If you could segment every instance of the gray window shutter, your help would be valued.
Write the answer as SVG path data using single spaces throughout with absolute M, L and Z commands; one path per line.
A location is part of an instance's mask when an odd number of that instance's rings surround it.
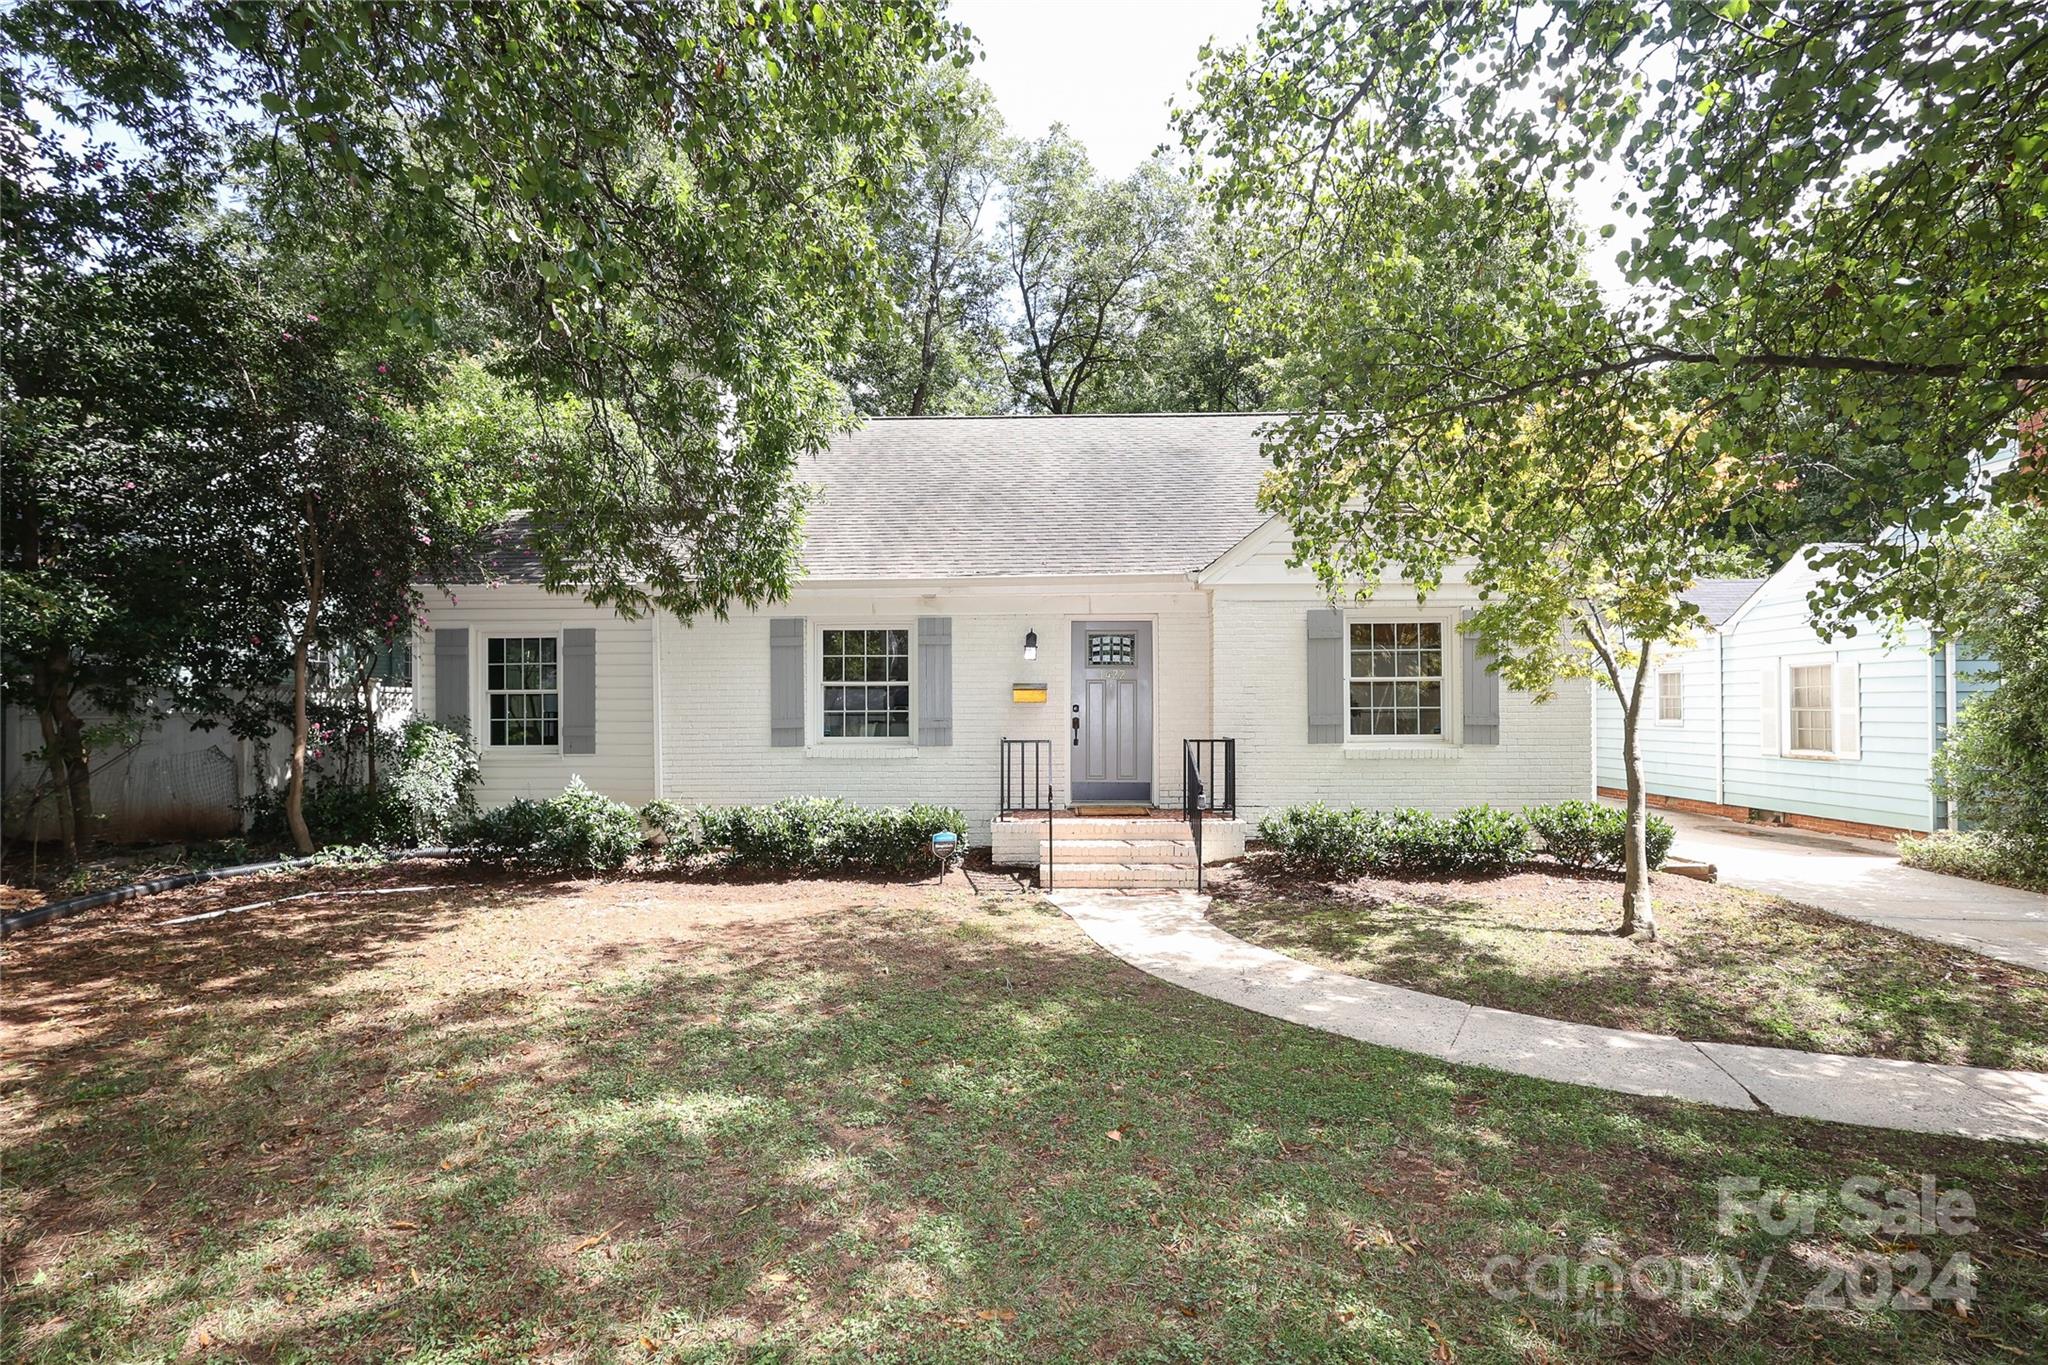
M 805 743 L 804 668 L 803 660 L 805 622 L 803 618 L 770 618 L 770 673 L 771 747 L 800 747 Z
M 560 728 L 561 750 L 564 755 L 587 755 L 596 753 L 595 683 L 596 679 L 595 628 L 570 628 L 562 631 L 560 687 Z
M 917 621 L 917 670 L 918 745 L 945 746 L 952 744 L 952 646 L 951 617 L 920 617 Z
M 1307 690 L 1309 743 L 1342 743 L 1345 731 L 1345 700 L 1346 678 L 1343 639 L 1343 612 L 1332 608 L 1312 608 L 1307 613 Z
M 469 669 L 469 628 L 436 628 L 434 632 L 435 695 L 434 721 L 441 727 L 470 734 Z
M 1461 630 L 1463 743 L 1467 745 L 1498 745 L 1500 741 L 1500 678 L 1488 668 L 1495 656 L 1484 651 L 1475 635 Z M 1461 612 L 1461 622 L 1469 622 L 1475 613 L 1471 608 Z

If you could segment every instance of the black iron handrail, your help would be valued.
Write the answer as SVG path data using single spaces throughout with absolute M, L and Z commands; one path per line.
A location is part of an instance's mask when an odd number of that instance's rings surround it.
M 1014 740 L 1005 738 L 1001 740 L 1000 790 L 998 816 L 1006 816 L 1014 812 L 1050 809 L 1052 801 L 1052 741 L 1045 739 Z M 1044 798 L 1044 806 L 1039 805 L 1041 794 Z
M 1201 778 L 1203 809 L 1206 813 L 1236 816 L 1236 789 L 1235 738 L 1189 739 L 1184 741 L 1184 751 L 1187 762 Z
M 1235 739 L 1184 739 L 1183 758 L 1183 812 L 1190 829 L 1194 855 L 1198 892 L 1204 889 L 1203 822 L 1206 814 L 1219 813 L 1235 816 Z

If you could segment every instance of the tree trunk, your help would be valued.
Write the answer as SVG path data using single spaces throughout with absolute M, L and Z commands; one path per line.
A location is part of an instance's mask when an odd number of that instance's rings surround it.
M 378 726 L 377 699 L 379 688 L 374 671 L 363 679 L 366 750 L 366 788 L 373 796 L 377 789 L 376 744 L 378 737 Z
M 42 701 L 38 711 L 47 717 L 45 736 L 53 762 L 53 774 L 60 779 L 63 798 L 60 809 L 66 820 L 65 848 L 67 857 L 75 859 L 89 852 L 95 840 L 90 779 L 90 757 L 84 741 L 85 724 L 72 708 L 73 664 L 68 646 L 58 645 L 46 651 L 37 669 L 36 690 Z
M 56 802 L 58 829 L 66 863 L 75 863 L 80 853 L 71 811 L 70 778 L 55 714 L 49 706 L 43 705 L 36 708 L 44 743 L 44 754 L 52 785 L 52 793 Z
M 1645 692 L 1645 681 L 1651 670 L 1651 646 L 1645 644 L 1632 695 L 1622 706 L 1622 753 L 1626 791 L 1626 817 L 1622 919 L 1617 935 L 1627 937 L 1639 932 L 1650 941 L 1658 937 L 1647 855 L 1647 810 L 1638 733 Z
M 323 591 L 323 564 L 317 528 L 309 496 L 305 534 L 310 549 L 305 558 L 309 594 L 307 608 L 295 647 L 293 673 L 293 731 L 290 773 L 284 804 L 287 823 L 296 849 L 303 856 L 314 852 L 313 841 L 303 815 L 308 735 L 308 695 L 310 679 L 310 653 L 316 633 Z

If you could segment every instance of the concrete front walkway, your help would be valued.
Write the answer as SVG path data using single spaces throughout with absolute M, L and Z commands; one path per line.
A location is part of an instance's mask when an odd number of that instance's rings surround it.
M 1984 954 L 2017 965 L 2048 971 L 2048 896 L 1902 866 L 1890 844 L 1665 810 L 1657 812 L 1676 827 L 1675 854 L 1716 864 L 1721 882 L 1768 892 L 1839 915 Z
M 1320 968 L 1236 938 L 1204 918 L 1208 898 L 1187 892 L 1053 891 L 1048 897 L 1106 950 L 1151 975 L 1217 1000 L 1338 1035 L 1452 1062 L 1630 1094 L 1674 1098 L 1734 1109 L 1984 1139 L 2048 1141 L 2048 1075 L 1852 1057 L 1713 1043 L 1569 1023 L 1477 1006 Z

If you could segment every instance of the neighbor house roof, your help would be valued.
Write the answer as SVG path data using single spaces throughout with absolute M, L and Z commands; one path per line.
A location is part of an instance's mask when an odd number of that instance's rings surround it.
M 1764 578 L 1704 579 L 1680 594 L 1681 599 L 1699 608 L 1705 615 L 1709 626 L 1719 628 L 1768 580 Z
M 804 463 L 798 476 L 817 490 L 807 518 L 803 562 L 810 576 L 827 579 L 1167 573 L 1199 570 L 1264 522 L 1256 497 L 1266 468 L 1258 435 L 1272 414 L 874 418 Z

